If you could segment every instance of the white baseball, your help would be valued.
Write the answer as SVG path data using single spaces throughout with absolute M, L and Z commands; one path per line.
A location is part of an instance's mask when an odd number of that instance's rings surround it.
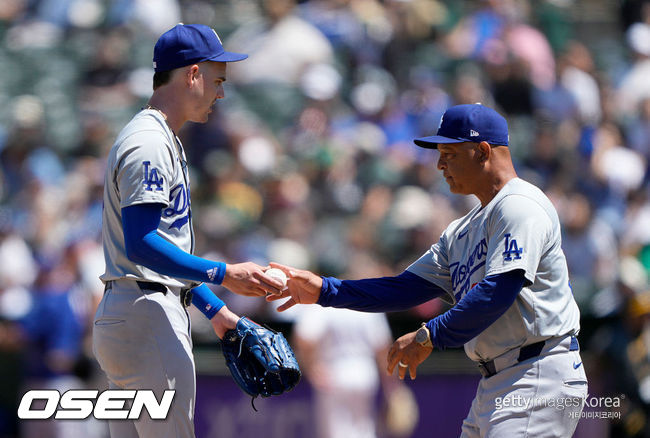
M 287 282 L 287 278 L 284 272 L 281 270 L 277 268 L 271 268 L 267 270 L 266 269 L 265 274 L 268 276 L 281 282 L 283 287 L 286 287 Z

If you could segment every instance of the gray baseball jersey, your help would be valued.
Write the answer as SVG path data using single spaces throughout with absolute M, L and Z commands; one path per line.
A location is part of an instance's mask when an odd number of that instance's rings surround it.
M 561 248 L 561 233 L 558 215 L 551 202 L 539 188 L 516 177 L 508 182 L 484 208 L 478 205 L 463 217 L 451 223 L 431 249 L 406 269 L 448 291 L 451 303 L 458 301 L 476 284 L 487 276 L 520 269 L 525 272 L 526 283 L 512 306 L 494 323 L 465 345 L 465 351 L 472 360 L 481 361 L 490 360 L 512 349 L 552 337 L 579 333 L 579 310 L 572 294 L 566 261 Z
M 105 273 L 100 277 L 104 282 L 124 278 L 157 282 L 172 287 L 191 287 L 193 282 L 165 276 L 129 260 L 126 254 L 122 223 L 121 208 L 146 203 L 157 203 L 165 205 L 158 230 L 158 234 L 184 251 L 192 253 L 194 248 L 194 236 L 191 218 L 189 179 L 185 155 L 180 141 L 170 129 L 161 113 L 152 109 L 145 109 L 135 115 L 120 133 L 109 154 L 105 179 L 103 222 L 102 228 L 106 269 Z

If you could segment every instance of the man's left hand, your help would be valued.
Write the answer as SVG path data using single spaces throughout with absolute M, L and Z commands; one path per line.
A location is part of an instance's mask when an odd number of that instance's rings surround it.
M 387 371 L 389 375 L 393 373 L 394 369 L 398 367 L 398 377 L 403 380 L 408 369 L 411 380 L 415 380 L 417 367 L 430 355 L 433 350 L 432 348 L 422 346 L 415 341 L 416 331 L 407 334 L 397 339 L 390 348 L 387 359 L 388 361 Z

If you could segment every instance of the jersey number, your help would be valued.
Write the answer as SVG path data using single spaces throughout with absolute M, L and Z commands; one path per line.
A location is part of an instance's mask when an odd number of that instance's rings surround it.
M 521 259 L 521 254 L 523 251 L 523 247 L 519 249 L 516 239 L 510 239 L 511 234 L 504 234 L 505 240 L 505 250 L 502 255 L 504 256 L 504 261 L 511 261 L 514 259 Z
M 158 173 L 158 169 L 154 167 L 150 167 L 150 161 L 143 161 L 144 171 L 144 176 L 143 183 L 145 186 L 145 190 L 149 191 L 153 191 L 153 186 L 156 186 L 156 191 L 163 191 L 163 177 Z

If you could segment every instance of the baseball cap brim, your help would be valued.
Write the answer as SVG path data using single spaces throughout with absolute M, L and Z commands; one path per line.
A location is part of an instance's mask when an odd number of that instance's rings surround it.
M 436 135 L 436 136 L 423 137 L 414 139 L 414 143 L 419 146 L 425 148 L 433 149 L 437 149 L 438 144 L 445 144 L 460 143 L 468 141 L 464 139 L 457 139 L 441 136 Z
M 208 59 L 209 61 L 222 62 L 234 62 L 243 60 L 249 57 L 248 55 L 234 52 L 230 52 L 224 51 L 224 52 Z

